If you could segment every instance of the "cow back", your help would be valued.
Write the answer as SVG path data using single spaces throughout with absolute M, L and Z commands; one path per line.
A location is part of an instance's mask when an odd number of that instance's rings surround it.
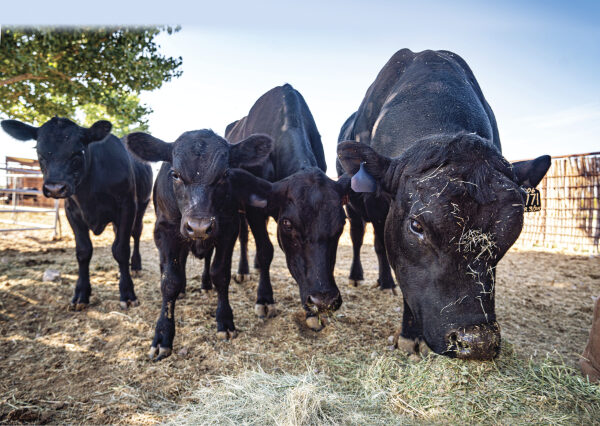
M 402 49 L 392 56 L 380 72 L 372 85 L 368 89 L 364 99 L 356 113 L 351 128 L 340 134 L 340 138 L 345 137 L 371 145 L 378 152 L 390 157 L 396 157 L 418 141 L 440 134 L 455 134 L 464 131 L 477 134 L 500 149 L 500 142 L 494 114 L 486 101 L 472 72 L 463 59 L 454 53 L 445 51 L 426 51 L 415 53 L 407 49 Z

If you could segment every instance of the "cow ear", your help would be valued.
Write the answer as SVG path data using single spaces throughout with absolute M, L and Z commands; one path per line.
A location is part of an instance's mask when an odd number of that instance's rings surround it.
M 232 192 L 239 202 L 245 205 L 261 208 L 266 208 L 272 191 L 272 184 L 264 179 L 257 177 L 243 169 L 233 168 L 228 171 L 228 175 L 232 188 Z
M 268 210 L 270 214 L 277 216 L 280 209 L 285 205 L 288 200 L 288 180 L 284 180 L 272 183 L 271 192 L 269 196 L 268 203 Z
M 352 141 L 346 141 L 338 144 L 337 152 L 339 160 L 346 173 L 352 175 L 351 188 L 358 192 L 374 192 L 376 189 L 375 181 L 383 186 L 383 180 L 391 164 L 391 159 L 385 156 L 379 154 L 369 146 L 363 143 Z M 385 191 L 390 189 L 384 187 Z
M 252 167 L 260 164 L 266 160 L 272 149 L 273 145 L 273 141 L 268 135 L 260 134 L 255 134 L 235 144 L 232 144 L 230 150 L 229 163 L 230 167 Z
M 96 121 L 89 129 L 85 129 L 85 142 L 89 144 L 90 143 L 102 140 L 110 133 L 112 128 L 112 124 L 108 121 L 104 120 Z
M 522 161 L 512 163 L 513 170 L 517 178 L 517 182 L 520 186 L 535 187 L 539 184 L 547 172 L 551 165 L 551 157 L 547 155 L 544 155 L 532 160 Z
M 37 138 L 39 128 L 21 122 L 17 120 L 3 120 L 0 124 L 4 131 L 14 138 L 21 141 L 36 140 Z
M 173 144 L 165 142 L 148 134 L 141 132 L 135 132 L 125 136 L 124 141 L 131 152 L 142 160 L 153 162 L 159 161 L 172 162 L 172 156 Z

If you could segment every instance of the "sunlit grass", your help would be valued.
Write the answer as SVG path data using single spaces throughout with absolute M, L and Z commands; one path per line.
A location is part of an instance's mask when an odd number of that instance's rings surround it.
M 320 372 L 312 365 L 307 366 L 304 373 L 265 372 L 259 367 L 237 375 L 227 376 L 206 383 L 193 393 L 192 399 L 170 418 L 173 423 L 201 424 L 296 425 L 327 424 L 402 424 L 410 423 L 515 424 L 531 423 L 588 424 L 600 420 L 600 386 L 588 383 L 576 370 L 555 359 L 547 358 L 539 362 L 520 359 L 509 345 L 505 345 L 502 356 L 494 362 L 470 362 L 435 356 L 416 362 L 396 353 L 358 362 L 341 359 L 326 359 L 329 372 Z

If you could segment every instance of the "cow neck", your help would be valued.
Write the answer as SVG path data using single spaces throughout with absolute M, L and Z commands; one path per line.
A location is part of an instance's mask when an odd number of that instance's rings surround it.
M 75 188 L 73 195 L 68 198 L 72 198 L 75 203 L 81 208 L 80 202 L 87 202 L 89 199 L 89 191 L 83 191 L 82 188 L 86 186 L 89 188 L 89 185 L 85 184 L 89 182 L 90 176 L 92 176 L 93 159 L 92 150 L 89 145 L 84 148 L 83 153 L 85 168 L 84 167 L 85 172 L 84 176 Z

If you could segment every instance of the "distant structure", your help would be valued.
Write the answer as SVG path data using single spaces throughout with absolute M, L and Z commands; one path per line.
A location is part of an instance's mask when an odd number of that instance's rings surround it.
M 43 179 L 38 160 L 7 156 L 3 164 L 0 164 L 0 175 L 4 184 L 0 183 L 0 223 L 7 224 L 7 228 L 0 228 L 0 233 L 7 232 L 42 230 L 53 230 L 53 239 L 59 238 L 61 234 L 61 226 L 59 212 L 61 201 L 45 197 L 42 192 Z M 40 221 L 30 222 L 36 213 L 52 213 L 54 219 L 44 220 L 40 216 Z M 23 217 L 30 221 L 24 222 L 21 218 Z
M 534 213 L 526 213 L 523 230 L 515 245 L 522 248 L 539 247 L 559 251 L 565 251 L 595 254 L 599 254 L 600 232 L 600 151 L 586 154 L 569 155 L 552 157 L 552 165 L 544 178 L 537 188 L 540 190 L 542 210 Z

